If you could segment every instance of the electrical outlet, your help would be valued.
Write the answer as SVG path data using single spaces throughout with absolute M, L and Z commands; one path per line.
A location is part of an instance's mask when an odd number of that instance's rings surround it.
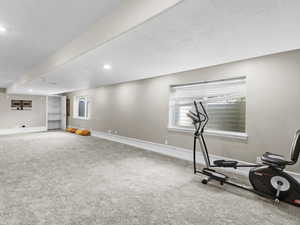
M 168 145 L 168 139 L 165 139 L 165 144 Z

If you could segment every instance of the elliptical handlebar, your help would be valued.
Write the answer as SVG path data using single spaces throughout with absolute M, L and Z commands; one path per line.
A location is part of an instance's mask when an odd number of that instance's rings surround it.
M 204 126 L 203 124 L 201 132 L 204 132 L 204 128 L 205 128 L 208 122 L 209 118 L 205 108 L 203 105 L 203 104 L 200 100 L 199 103 L 201 107 L 203 112 L 202 114 L 204 117 L 205 118 L 203 122 L 204 122 Z M 197 111 L 199 111 L 196 101 L 194 101 L 195 106 Z
M 188 117 L 191 118 L 195 127 L 195 135 L 199 135 L 199 132 L 202 133 L 204 132 L 204 129 L 207 124 L 209 119 L 208 116 L 208 115 L 204 107 L 202 102 L 200 100 L 199 103 L 200 107 L 201 105 L 202 112 L 200 112 L 199 107 L 196 101 L 194 101 L 194 104 L 196 113 L 192 112 L 194 111 L 189 111 L 187 114 Z

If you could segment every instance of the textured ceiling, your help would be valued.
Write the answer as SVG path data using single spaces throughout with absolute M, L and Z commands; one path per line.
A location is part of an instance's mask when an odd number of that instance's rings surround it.
M 185 0 L 184 2 L 115 39 L 81 56 L 30 82 L 25 83 L 20 92 L 25 92 L 31 87 L 35 93 L 51 94 L 64 92 L 146 78 L 198 68 L 249 58 L 300 48 L 300 32 L 299 28 L 300 14 L 300 0 L 253 0 L 249 1 L 231 0 Z M 103 71 L 103 65 L 107 63 L 111 64 L 113 68 L 109 71 Z
M 121 0 L 90 0 L 86 1 L 78 0 L 53 0 L 49 1 L 33 0 L 0 0 L 0 25 L 5 26 L 8 31 L 4 34 L 0 34 L 0 87 L 7 87 L 15 80 L 33 67 L 43 61 L 57 50 L 86 30 L 92 24 L 118 6 Z

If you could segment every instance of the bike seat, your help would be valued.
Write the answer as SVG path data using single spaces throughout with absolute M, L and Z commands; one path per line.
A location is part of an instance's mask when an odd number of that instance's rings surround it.
M 269 164 L 275 165 L 284 166 L 288 164 L 289 164 L 289 160 L 288 162 L 284 157 L 284 156 L 268 152 L 264 153 L 262 157 L 261 158 L 261 159 L 264 163 Z

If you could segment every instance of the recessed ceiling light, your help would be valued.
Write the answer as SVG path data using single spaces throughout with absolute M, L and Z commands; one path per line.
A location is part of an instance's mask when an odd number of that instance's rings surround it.
M 102 67 L 106 70 L 110 70 L 111 69 L 111 65 L 110 64 L 106 64 Z
M 4 27 L 0 25 L 0 32 L 3 33 L 7 31 L 8 30 Z

